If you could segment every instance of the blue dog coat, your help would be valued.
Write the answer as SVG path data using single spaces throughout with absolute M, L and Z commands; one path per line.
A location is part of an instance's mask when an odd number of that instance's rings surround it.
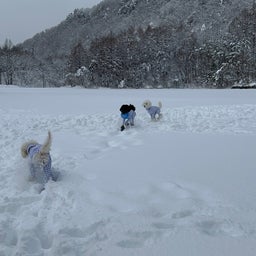
M 132 110 L 131 110 L 127 113 L 122 113 L 121 116 L 123 120 L 123 125 L 127 122 L 128 122 L 132 125 L 134 125 L 134 119 L 136 115 L 136 112 Z
M 47 163 L 44 164 L 42 168 L 43 169 L 43 173 L 38 163 L 35 163 L 35 161 L 33 161 L 34 156 L 39 152 L 42 146 L 43 145 L 36 144 L 32 144 L 27 148 L 27 152 L 30 159 L 30 170 L 31 176 L 39 182 L 45 184 L 51 177 L 54 181 L 56 179 L 54 179 L 51 167 L 51 158 L 49 153 L 47 154 L 48 158 L 48 159 Z

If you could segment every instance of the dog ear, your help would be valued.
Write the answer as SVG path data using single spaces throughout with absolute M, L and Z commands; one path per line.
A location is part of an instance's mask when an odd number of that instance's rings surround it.
M 130 109 L 134 111 L 136 110 L 135 106 L 131 104 L 130 105 Z
M 125 105 L 122 105 L 120 108 L 120 112 L 124 113 L 123 112 L 125 108 Z
M 27 151 L 29 146 L 34 144 L 38 144 L 37 141 L 33 140 L 30 140 L 30 141 L 23 143 L 21 147 L 21 154 L 23 158 L 26 158 L 28 155 L 28 151 Z
M 24 159 L 25 158 L 28 156 L 27 147 L 28 146 L 27 143 L 24 143 L 21 147 L 21 155 Z
M 121 113 L 124 113 L 122 114 L 127 113 L 131 110 L 130 109 L 129 106 L 127 104 L 123 104 L 125 105 L 122 105 L 120 109 Z

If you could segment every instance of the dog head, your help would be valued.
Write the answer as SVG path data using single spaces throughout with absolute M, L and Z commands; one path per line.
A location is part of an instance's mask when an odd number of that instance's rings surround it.
M 135 111 L 136 110 L 135 106 L 131 104 L 130 105 L 124 104 L 126 105 L 122 105 L 120 109 L 121 113 L 124 114 L 125 114 L 131 111 L 131 110 Z
M 23 158 L 26 158 L 28 155 L 28 148 L 29 146 L 35 144 L 39 144 L 34 140 L 30 140 L 30 141 L 23 143 L 21 147 L 21 154 Z
M 151 101 L 149 100 L 145 100 L 142 105 L 143 107 L 147 109 L 151 107 L 152 105 Z

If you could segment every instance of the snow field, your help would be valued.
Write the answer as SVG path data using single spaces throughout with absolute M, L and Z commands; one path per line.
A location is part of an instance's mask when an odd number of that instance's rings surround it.
M 199 255 L 254 255 L 255 251 L 256 225 L 255 182 L 256 103 L 256 99 L 247 94 L 242 96 L 230 91 L 168 91 L 156 90 L 123 91 L 66 89 L 46 90 L 11 88 L 0 88 L 0 107 L 1 123 L 0 146 L 2 150 L 0 176 L 0 255 L 158 255 Z M 62 173 L 59 182 L 49 182 L 43 192 L 38 193 L 39 184 L 28 182 L 26 161 L 20 157 L 20 146 L 24 141 L 33 138 L 43 143 L 49 128 L 53 135 L 52 157 L 54 169 Z M 119 104 L 134 102 L 137 108 L 136 127 L 120 132 Z M 140 105 L 147 93 L 156 103 L 160 97 L 163 103 L 163 119 L 158 122 L 151 122 L 147 113 Z M 173 102 L 169 104 L 169 97 Z

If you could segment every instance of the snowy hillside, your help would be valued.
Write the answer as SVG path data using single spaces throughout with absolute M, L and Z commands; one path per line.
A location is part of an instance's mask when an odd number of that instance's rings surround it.
M 210 256 L 254 256 L 256 249 L 256 162 L 255 158 L 256 146 L 256 90 L 112 90 L 102 89 L 88 90 L 76 88 L 44 89 L 27 89 L 15 87 L 0 87 L 0 146 L 2 150 L 0 157 L 0 255 L 32 256 L 114 256 L 149 255 L 170 256 Z M 38 194 L 38 184 L 28 181 L 27 163 L 20 155 L 20 146 L 25 140 L 33 139 L 43 142 L 49 129 L 53 133 L 53 143 L 51 152 L 53 168 L 61 173 L 60 181 L 48 183 L 44 191 Z M 123 103 L 131 103 L 135 105 L 137 114 L 134 127 L 120 132 L 121 123 L 119 109 Z M 161 100 L 163 104 L 163 119 L 158 122 L 152 122 L 141 104 L 147 97 L 154 103 Z
M 142 0 L 105 0 L 90 9 L 76 9 L 68 15 L 66 19 L 56 26 L 36 34 L 35 36 L 14 47 L 10 41 L 0 49 L 0 63 L 3 83 L 39 87 L 58 87 L 66 85 L 81 85 L 87 88 L 103 87 L 108 88 L 119 88 L 121 84 L 127 88 L 156 88 L 160 87 L 169 88 L 213 88 L 227 88 L 236 83 L 247 83 L 256 81 L 255 69 L 256 63 L 254 56 L 256 51 L 255 37 L 256 31 L 255 21 L 256 13 L 256 3 L 251 0 L 160 0 L 156 1 Z

